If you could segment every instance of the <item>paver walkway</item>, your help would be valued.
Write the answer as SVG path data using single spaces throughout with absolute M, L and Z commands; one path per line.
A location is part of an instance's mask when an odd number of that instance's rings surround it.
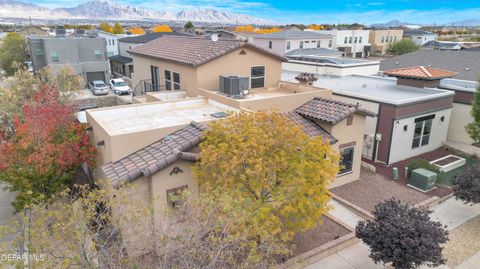
M 307 267 L 309 269 L 379 269 L 386 268 L 381 264 L 376 264 L 368 257 L 370 248 L 361 242 L 359 242 L 351 246 L 325 258 Z M 466 222 L 472 218 L 480 214 L 480 205 L 470 206 L 451 198 L 444 202 L 433 207 L 432 219 L 437 220 L 446 225 L 451 230 Z M 357 215 L 337 202 L 332 200 L 331 204 L 335 207 L 330 213 L 337 218 L 354 227 L 361 218 Z M 480 268 L 480 253 L 477 253 L 455 268 L 456 269 L 473 269 Z M 451 269 L 447 266 L 443 265 L 435 269 Z M 421 267 L 421 269 L 425 269 L 430 267 Z

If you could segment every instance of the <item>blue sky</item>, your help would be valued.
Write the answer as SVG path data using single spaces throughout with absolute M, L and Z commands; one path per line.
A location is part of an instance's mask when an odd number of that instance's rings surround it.
M 175 12 L 183 9 L 198 8 L 212 8 L 246 14 L 272 20 L 281 23 L 336 23 L 340 22 L 349 23 L 355 22 L 368 24 L 396 20 L 418 23 L 439 24 L 466 19 L 480 19 L 480 0 L 398 0 L 394 1 L 388 0 L 358 0 L 354 1 L 340 0 L 224 0 L 113 0 L 123 4 L 128 4 L 160 10 Z M 52 7 L 65 6 L 74 6 L 88 0 L 26 0 L 24 1 Z

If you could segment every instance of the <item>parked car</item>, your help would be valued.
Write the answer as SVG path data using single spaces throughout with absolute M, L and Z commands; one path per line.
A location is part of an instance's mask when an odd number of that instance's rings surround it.
M 104 81 L 100 80 L 89 81 L 88 86 L 89 90 L 91 90 L 94 95 L 104 95 L 108 94 L 108 87 L 105 83 Z
M 110 87 L 113 92 L 118 95 L 125 94 L 131 94 L 131 89 L 128 85 L 123 79 L 118 79 L 118 78 L 116 79 L 111 79 L 109 85 L 110 83 Z

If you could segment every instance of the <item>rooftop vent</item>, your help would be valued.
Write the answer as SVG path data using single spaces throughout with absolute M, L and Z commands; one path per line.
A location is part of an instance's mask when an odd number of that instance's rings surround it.
M 249 88 L 249 78 L 247 77 L 233 76 L 219 76 L 220 91 L 230 97 L 240 98 L 245 96 L 249 94 L 250 93 Z
M 465 68 L 465 71 L 470 71 L 470 68 L 466 67 L 468 68 Z
M 228 113 L 224 112 L 214 112 L 216 113 L 212 113 L 211 116 L 215 118 L 223 118 L 228 116 Z

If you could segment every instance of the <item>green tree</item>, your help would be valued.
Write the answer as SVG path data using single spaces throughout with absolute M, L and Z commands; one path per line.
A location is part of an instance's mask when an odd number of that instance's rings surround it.
M 419 46 L 416 45 L 415 42 L 410 39 L 402 39 L 402 40 L 392 43 L 390 43 L 387 49 L 387 53 L 394 55 L 400 55 L 413 52 L 419 49 Z
M 189 21 L 185 23 L 184 27 L 185 31 L 189 31 L 193 29 L 194 27 L 193 23 L 190 21 Z
M 116 21 L 112 30 L 113 33 L 116 34 L 123 34 L 123 27 L 117 22 Z
M 465 127 L 467 132 L 470 136 L 476 143 L 480 142 L 480 82 L 479 84 L 474 95 L 474 98 L 471 111 L 470 113 L 473 118 L 473 122 L 470 123 Z
M 5 71 L 8 76 L 12 76 L 24 64 L 27 59 L 27 45 L 25 39 L 18 34 L 14 32 L 9 32 L 6 37 L 0 49 L 0 65 Z
M 328 211 L 329 191 L 327 187 L 330 182 L 335 179 L 339 169 L 339 156 L 321 137 L 309 137 L 299 126 L 293 125 L 289 119 L 278 113 L 258 112 L 234 115 L 222 121 L 212 123 L 201 145 L 200 160 L 194 167 L 193 174 L 203 192 L 228 194 L 235 201 L 241 203 L 241 208 L 250 214 L 248 221 L 242 225 L 237 225 L 237 229 L 245 229 L 254 238 L 261 238 L 274 235 L 284 241 L 291 240 L 295 233 L 317 226 L 322 215 Z

